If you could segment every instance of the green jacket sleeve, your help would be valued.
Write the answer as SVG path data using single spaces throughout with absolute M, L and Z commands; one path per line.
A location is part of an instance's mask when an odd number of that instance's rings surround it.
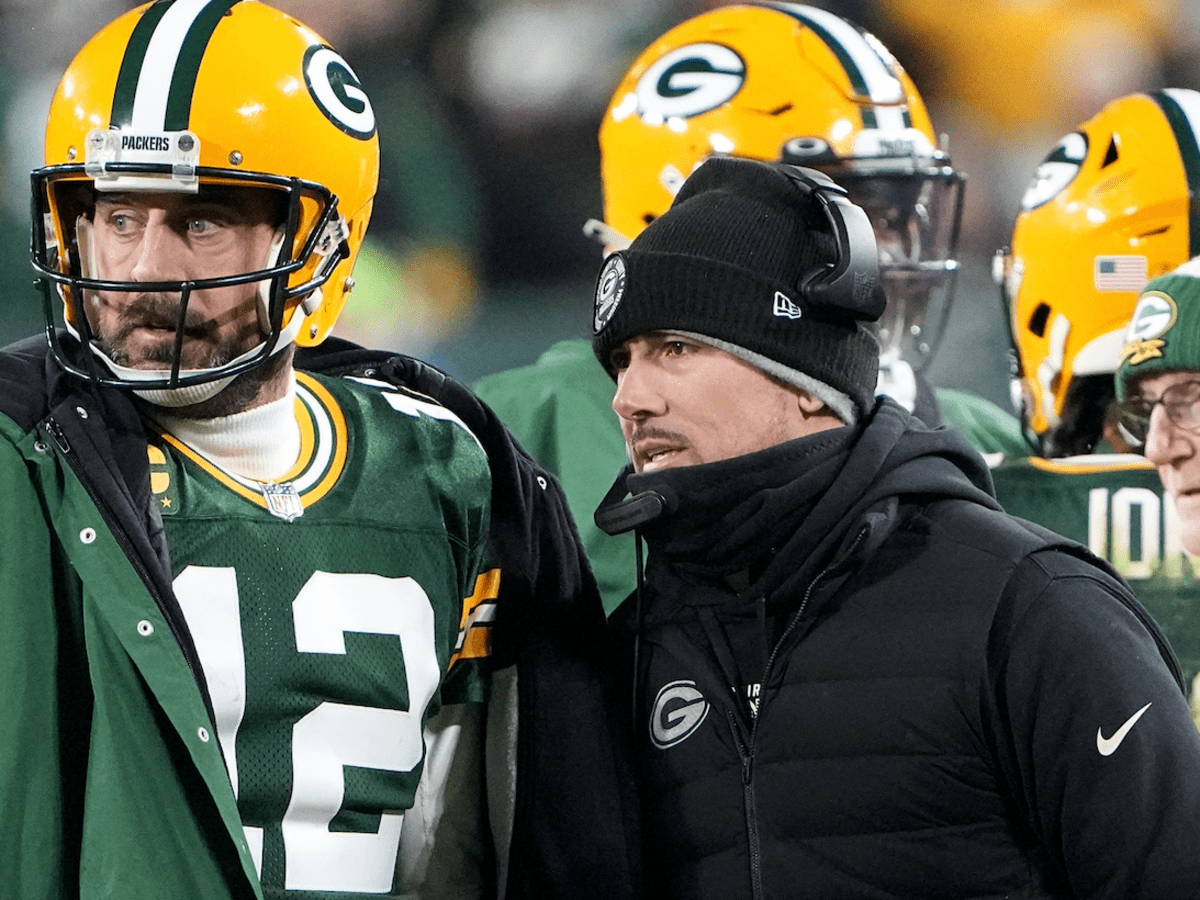
M 0 867 L 9 896 L 49 898 L 78 895 L 78 867 L 65 862 L 78 853 L 83 774 L 86 769 L 86 740 L 78 740 L 62 726 L 71 721 L 73 733 L 86 728 L 91 711 L 87 676 L 79 661 L 61 652 L 62 644 L 77 639 L 80 632 L 79 591 L 47 522 L 25 460 L 14 444 L 10 421 L 0 419 L 0 497 L 4 498 L 4 515 L 0 523 L 0 702 L 0 803 L 11 831 L 0 843 Z

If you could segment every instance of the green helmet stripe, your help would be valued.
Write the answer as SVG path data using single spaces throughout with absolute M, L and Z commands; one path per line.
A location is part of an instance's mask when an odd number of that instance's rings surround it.
M 206 5 L 189 30 L 182 46 L 172 80 L 164 120 L 166 131 L 185 130 L 188 126 L 192 100 L 199 68 L 206 48 L 220 20 L 239 0 L 220 0 Z
M 133 108 L 137 85 L 151 37 L 173 1 L 154 3 L 139 20 L 128 42 L 118 75 L 110 118 L 110 128 L 129 129 L 132 120 Z
M 1170 91 L 1155 91 L 1150 96 L 1159 105 L 1172 129 L 1185 171 L 1185 175 L 1191 201 L 1189 205 L 1189 259 L 1200 254 L 1200 203 L 1200 147 L 1192 114 L 1200 114 L 1200 109 L 1188 112 Z
M 152 131 L 181 131 L 188 127 L 193 95 L 199 68 L 206 48 L 220 20 L 239 0 L 161 0 L 150 7 L 135 27 L 122 62 L 114 97 L 112 125 L 124 129 Z
M 832 33 L 820 24 L 813 16 L 790 10 L 781 7 L 780 9 L 795 18 L 811 30 L 823 41 L 836 56 L 846 73 L 856 93 L 866 96 L 870 96 L 870 91 L 864 74 L 844 45 L 834 37 Z
M 809 29 L 829 48 L 842 67 L 855 93 L 870 100 L 872 104 L 861 107 L 862 124 L 864 128 L 891 131 L 908 128 L 912 125 L 903 90 L 890 62 L 864 34 L 861 29 L 840 17 L 824 10 L 784 3 L 763 3 L 769 7 L 795 19 Z

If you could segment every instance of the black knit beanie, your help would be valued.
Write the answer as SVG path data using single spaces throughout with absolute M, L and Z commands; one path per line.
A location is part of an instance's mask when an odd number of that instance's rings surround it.
M 731 157 L 714 157 L 702 164 L 682 186 L 671 207 L 644 230 L 627 249 L 608 255 L 597 282 L 593 324 L 593 349 L 600 363 L 615 378 L 609 355 L 626 340 L 659 330 L 691 334 L 823 399 L 844 421 L 852 422 L 873 408 L 880 347 L 873 324 L 884 311 L 884 294 L 874 271 L 876 250 L 873 235 L 857 245 L 860 254 L 872 256 L 852 290 L 824 292 L 806 288 L 814 274 L 829 271 L 839 259 L 839 244 L 823 205 L 787 171 L 791 169 L 836 188 L 819 173 L 778 164 Z

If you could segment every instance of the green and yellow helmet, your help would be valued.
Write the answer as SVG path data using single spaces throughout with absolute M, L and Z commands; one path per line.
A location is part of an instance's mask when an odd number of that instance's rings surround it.
M 871 219 L 879 248 L 881 276 L 890 302 L 880 329 L 885 353 L 894 346 L 915 366 L 925 362 L 935 349 L 953 289 L 963 181 L 939 147 L 923 100 L 906 72 L 877 38 L 826 10 L 791 3 L 749 3 L 716 8 L 668 30 L 640 54 L 615 91 L 599 131 L 606 230 L 600 233 L 612 247 L 623 245 L 669 207 L 682 182 L 707 158 L 720 155 L 789 162 L 823 171 L 840 184 Z
M 1023 197 L 1009 249 L 997 253 L 995 274 L 1004 296 L 1016 355 L 1014 397 L 1028 431 L 1046 456 L 1055 457 L 1089 452 L 1099 440 L 1113 397 L 1112 376 L 1118 365 L 1126 330 L 1139 293 L 1150 279 L 1170 271 L 1200 251 L 1200 231 L 1194 193 L 1200 182 L 1200 92 L 1170 89 L 1152 93 L 1137 93 L 1114 100 L 1057 144 L 1040 164 Z
M 316 34 L 289 16 L 255 0 L 157 0 L 122 15 L 88 41 L 64 73 L 50 107 L 45 138 L 46 166 L 33 173 L 33 263 L 44 285 L 50 334 L 63 323 L 88 347 L 90 334 L 82 300 L 89 291 L 146 289 L 131 282 L 101 282 L 91 276 L 86 243 L 79 240 L 77 222 L 88 215 L 97 191 L 196 192 L 201 184 L 279 191 L 287 212 L 270 259 L 257 271 L 221 280 L 222 284 L 260 281 L 261 314 L 268 331 L 256 353 L 225 366 L 191 373 L 176 366 L 156 379 L 128 380 L 108 369 L 82 364 L 52 337 L 53 347 L 69 370 L 102 383 L 143 388 L 169 388 L 214 381 L 243 371 L 290 343 L 319 344 L 336 321 L 353 282 L 350 273 L 369 222 L 380 161 L 373 109 L 348 63 Z M 158 283 L 155 289 L 182 294 L 214 285 L 208 280 L 189 283 Z

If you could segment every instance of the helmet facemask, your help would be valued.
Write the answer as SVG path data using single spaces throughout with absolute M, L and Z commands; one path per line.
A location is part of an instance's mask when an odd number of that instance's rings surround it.
M 878 325 L 883 355 L 902 359 L 918 372 L 933 358 L 942 335 L 958 270 L 956 253 L 963 194 L 963 177 L 948 166 L 915 167 L 909 171 L 873 171 L 869 165 L 824 168 L 833 179 L 846 188 L 851 200 L 863 208 L 871 222 L 879 251 L 880 275 L 889 304 Z
M 40 277 L 49 339 L 53 351 L 67 370 L 96 383 L 136 390 L 142 397 L 160 405 L 181 406 L 199 402 L 217 393 L 235 377 L 289 346 L 296 338 L 306 317 L 323 302 L 320 287 L 348 253 L 345 224 L 337 213 L 337 200 L 322 186 L 293 179 L 220 170 L 197 170 L 197 181 L 185 193 L 218 193 L 240 206 L 248 200 L 238 192 L 257 191 L 273 208 L 274 237 L 261 265 L 248 271 L 186 281 L 125 281 L 100 278 L 91 235 L 96 201 L 107 193 L 78 166 L 56 166 L 33 173 L 34 216 L 33 263 Z M 94 315 L 101 293 L 169 296 L 175 320 L 174 346 L 162 369 L 130 368 L 113 359 L 97 329 Z M 255 283 L 259 334 L 254 345 L 202 367 L 189 367 L 184 360 L 183 344 L 189 327 L 188 308 L 198 292 Z M 139 190 L 161 190 L 169 181 L 150 164 L 126 164 L 120 177 L 137 180 L 127 193 L 132 196 Z M 60 327 L 79 343 L 62 340 Z

